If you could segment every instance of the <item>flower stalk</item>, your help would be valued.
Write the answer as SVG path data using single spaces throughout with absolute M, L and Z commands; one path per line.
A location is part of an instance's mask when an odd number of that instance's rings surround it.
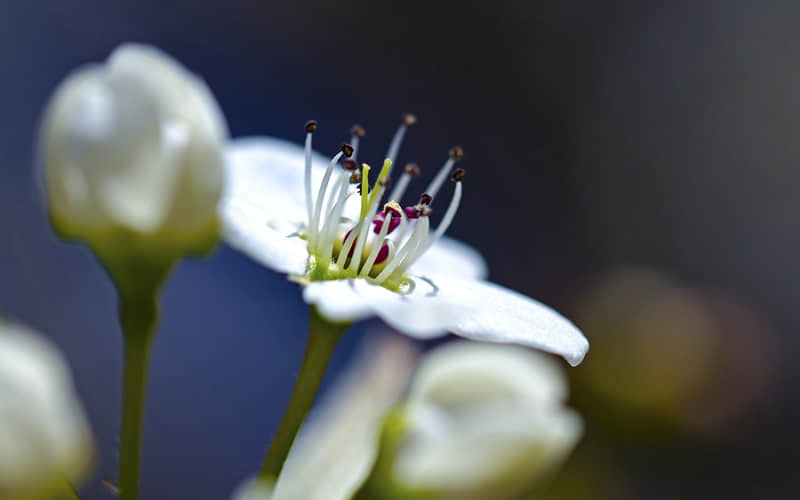
M 338 323 L 327 320 L 312 305 L 309 317 L 309 337 L 303 361 L 289 402 L 269 449 L 259 475 L 260 480 L 273 482 L 277 480 L 295 438 L 302 423 L 306 418 L 312 406 L 331 356 L 340 337 L 352 323 Z
M 119 466 L 119 500 L 137 500 L 139 496 L 139 482 L 141 459 L 142 425 L 143 421 L 149 357 L 158 317 L 158 311 L 155 292 L 144 296 L 132 296 L 121 293 L 120 302 L 120 318 L 124 342 L 124 371 L 120 462 Z

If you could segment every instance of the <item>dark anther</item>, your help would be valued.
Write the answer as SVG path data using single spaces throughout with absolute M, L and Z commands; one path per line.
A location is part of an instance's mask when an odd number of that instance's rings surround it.
M 315 120 L 310 120 L 306 122 L 305 127 L 305 132 L 310 133 L 312 133 L 316 131 L 317 127 L 317 121 Z
M 359 192 L 360 194 L 360 189 L 361 175 L 360 171 L 356 170 L 351 175 L 349 179 L 350 184 L 359 184 Z
M 423 205 L 429 205 L 432 201 L 432 196 L 426 193 L 423 193 L 420 198 L 420 204 Z
M 347 158 L 351 157 L 354 151 L 354 149 L 350 144 L 344 143 L 343 143 L 341 147 L 341 150 Z
M 360 125 L 358 124 L 354 124 L 351 129 L 352 136 L 353 135 L 357 137 L 363 137 L 366 133 L 364 128 Z
M 351 171 L 355 170 L 357 166 L 356 161 L 351 158 L 347 158 L 342 161 L 342 165 L 345 170 L 349 170 Z
M 410 126 L 417 122 L 416 121 L 417 119 L 415 115 L 408 113 L 404 113 L 402 116 L 402 120 L 405 126 Z
M 451 180 L 452 180 L 456 182 L 460 182 L 463 178 L 465 174 L 465 170 L 462 168 L 457 168 L 452 172 L 451 176 Z
M 418 176 L 420 173 L 420 167 L 415 163 L 410 163 L 405 166 L 405 172 L 410 175 L 413 176 Z
M 453 146 L 449 151 L 449 157 L 457 161 L 461 160 L 463 157 L 464 153 L 462 148 L 458 146 Z

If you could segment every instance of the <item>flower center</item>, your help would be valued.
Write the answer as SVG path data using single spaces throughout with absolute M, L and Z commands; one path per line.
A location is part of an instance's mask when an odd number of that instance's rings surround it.
M 401 201 L 413 177 L 419 176 L 420 170 L 416 163 L 407 165 L 387 198 L 386 194 L 392 168 L 407 128 L 417 120 L 413 115 L 405 115 L 393 138 L 385 159 L 374 183 L 370 185 L 370 165 L 364 163 L 358 170 L 356 160 L 359 141 L 364 134 L 364 129 L 357 125 L 353 127 L 351 141 L 342 145 L 341 150 L 333 155 L 315 194 L 311 176 L 312 137 L 317 127 L 315 120 L 306 123 L 305 158 L 305 192 L 307 215 L 307 223 L 300 233 L 307 242 L 309 257 L 307 275 L 296 279 L 308 281 L 364 278 L 394 291 L 402 292 L 409 283 L 407 271 L 445 232 L 454 218 L 461 199 L 464 170 L 460 168 L 453 170 L 454 164 L 464 156 L 460 147 L 451 148 L 447 160 L 421 196 L 417 205 L 402 207 Z M 437 228 L 432 231 L 430 227 L 431 204 L 449 175 L 456 184 L 451 201 Z

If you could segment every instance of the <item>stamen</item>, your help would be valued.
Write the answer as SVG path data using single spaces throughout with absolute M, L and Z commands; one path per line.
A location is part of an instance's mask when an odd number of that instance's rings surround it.
M 336 233 L 344 208 L 345 203 L 348 197 L 347 193 L 348 187 L 348 174 L 346 171 L 341 174 L 337 185 L 339 193 L 335 206 L 328 211 L 328 216 L 322 230 L 322 239 L 319 245 L 321 251 L 320 256 L 321 257 L 320 264 L 326 268 L 331 260 Z
M 355 227 L 348 232 L 345 238 L 343 245 L 336 262 L 337 266 L 341 269 L 343 269 L 347 258 L 351 254 L 353 245 L 360 230 L 362 224 L 366 223 L 366 221 L 360 221 Z
M 343 143 L 341 147 L 341 151 L 343 152 L 346 157 L 350 158 L 353 154 L 354 150 L 353 146 L 347 143 Z
M 429 221 L 428 217 L 421 217 L 418 221 L 411 236 L 384 269 L 376 276 L 375 281 L 380 284 L 393 274 L 396 269 L 402 264 L 406 257 L 410 253 L 414 251 L 422 244 L 424 244 L 429 228 Z
M 449 150 L 449 157 L 445 164 L 440 169 L 433 181 L 428 186 L 425 191 L 426 192 L 435 197 L 446 179 L 448 174 L 455 163 L 463 158 L 463 149 L 457 146 L 455 146 Z
M 370 221 L 375 217 L 378 207 L 379 196 L 374 198 L 370 205 L 368 213 L 366 217 L 360 220 L 361 227 L 359 228 L 359 232 L 354 252 L 350 264 L 347 268 L 354 275 L 354 277 L 358 270 L 362 253 L 365 246 L 370 225 Z M 337 265 L 341 260 L 343 255 L 346 257 L 349 253 L 349 248 L 347 253 L 341 254 L 337 260 Z M 375 190 L 380 194 L 383 190 L 382 187 Z M 362 193 L 362 201 L 364 197 Z
M 350 143 L 353 148 L 353 153 L 350 157 L 354 160 L 356 159 L 357 155 L 360 138 L 365 135 L 365 131 L 363 127 L 358 124 L 354 124 L 351 129 L 351 138 Z
M 416 118 L 413 114 L 405 113 L 402 117 L 402 122 L 395 133 L 389 147 L 386 158 L 390 159 L 392 163 L 395 163 L 398 152 L 408 127 L 412 125 L 416 122 Z
M 358 275 L 362 277 L 368 276 L 376 260 L 385 240 L 394 215 L 391 211 L 387 211 L 386 217 L 375 241 L 372 249 Z
M 307 220 L 310 231 L 313 210 L 312 206 L 311 179 L 311 164 L 312 142 L 312 134 L 317 128 L 317 122 L 314 120 L 309 120 L 305 125 L 306 136 L 305 145 L 305 169 L 304 174 L 307 215 Z
M 309 244 L 309 248 L 313 249 L 317 249 L 317 242 L 319 231 L 319 221 L 322 208 L 323 200 L 328 189 L 328 184 L 334 167 L 344 153 L 342 150 L 331 159 L 328 167 L 325 172 L 317 197 L 315 207 L 313 218 L 310 225 Z
M 419 175 L 420 169 L 418 165 L 414 163 L 409 163 L 405 168 L 403 173 L 389 196 L 389 200 L 400 201 L 405 192 L 412 177 Z
M 462 195 L 462 185 L 461 181 L 463 178 L 465 173 L 463 169 L 457 169 L 453 174 L 453 179 L 456 184 L 454 191 L 453 197 L 443 218 L 434 233 L 429 239 L 425 248 L 427 249 L 437 241 L 446 231 L 453 220 L 458 209 Z

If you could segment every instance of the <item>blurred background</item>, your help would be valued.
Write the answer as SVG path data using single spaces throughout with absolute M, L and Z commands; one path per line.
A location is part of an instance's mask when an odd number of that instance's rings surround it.
M 155 43 L 208 81 L 225 112 L 234 136 L 265 134 L 301 141 L 304 121 L 314 117 L 321 126 L 314 142 L 322 152 L 333 152 L 355 121 L 366 127 L 361 158 L 379 161 L 404 110 L 418 114 L 398 160 L 417 161 L 430 176 L 454 143 L 465 147 L 465 200 L 450 233 L 478 247 L 488 259 L 492 279 L 555 306 L 583 328 L 592 345 L 584 365 L 572 370 L 573 402 L 588 422 L 586 438 L 549 490 L 551 499 L 797 498 L 796 474 L 800 445 L 793 435 L 800 410 L 800 368 L 791 362 L 800 351 L 796 287 L 800 241 L 797 228 L 800 144 L 800 4 L 793 2 L 649 2 L 623 1 L 457 2 L 383 1 L 295 2 L 116 1 L 0 1 L 0 253 L 0 311 L 46 332 L 67 354 L 97 438 L 97 474 L 82 488 L 86 499 L 113 498 L 99 482 L 116 474 L 121 351 L 113 287 L 86 249 L 60 242 L 49 230 L 34 170 L 35 140 L 40 111 L 57 83 L 75 66 L 104 59 L 120 41 Z M 308 314 L 295 285 L 223 245 L 210 259 L 184 261 L 164 291 L 162 324 L 153 352 L 146 416 L 142 496 L 148 499 L 225 499 L 240 480 L 257 469 L 288 398 L 304 346 Z M 335 355 L 327 381 L 344 367 L 366 329 L 361 323 L 348 333 Z

